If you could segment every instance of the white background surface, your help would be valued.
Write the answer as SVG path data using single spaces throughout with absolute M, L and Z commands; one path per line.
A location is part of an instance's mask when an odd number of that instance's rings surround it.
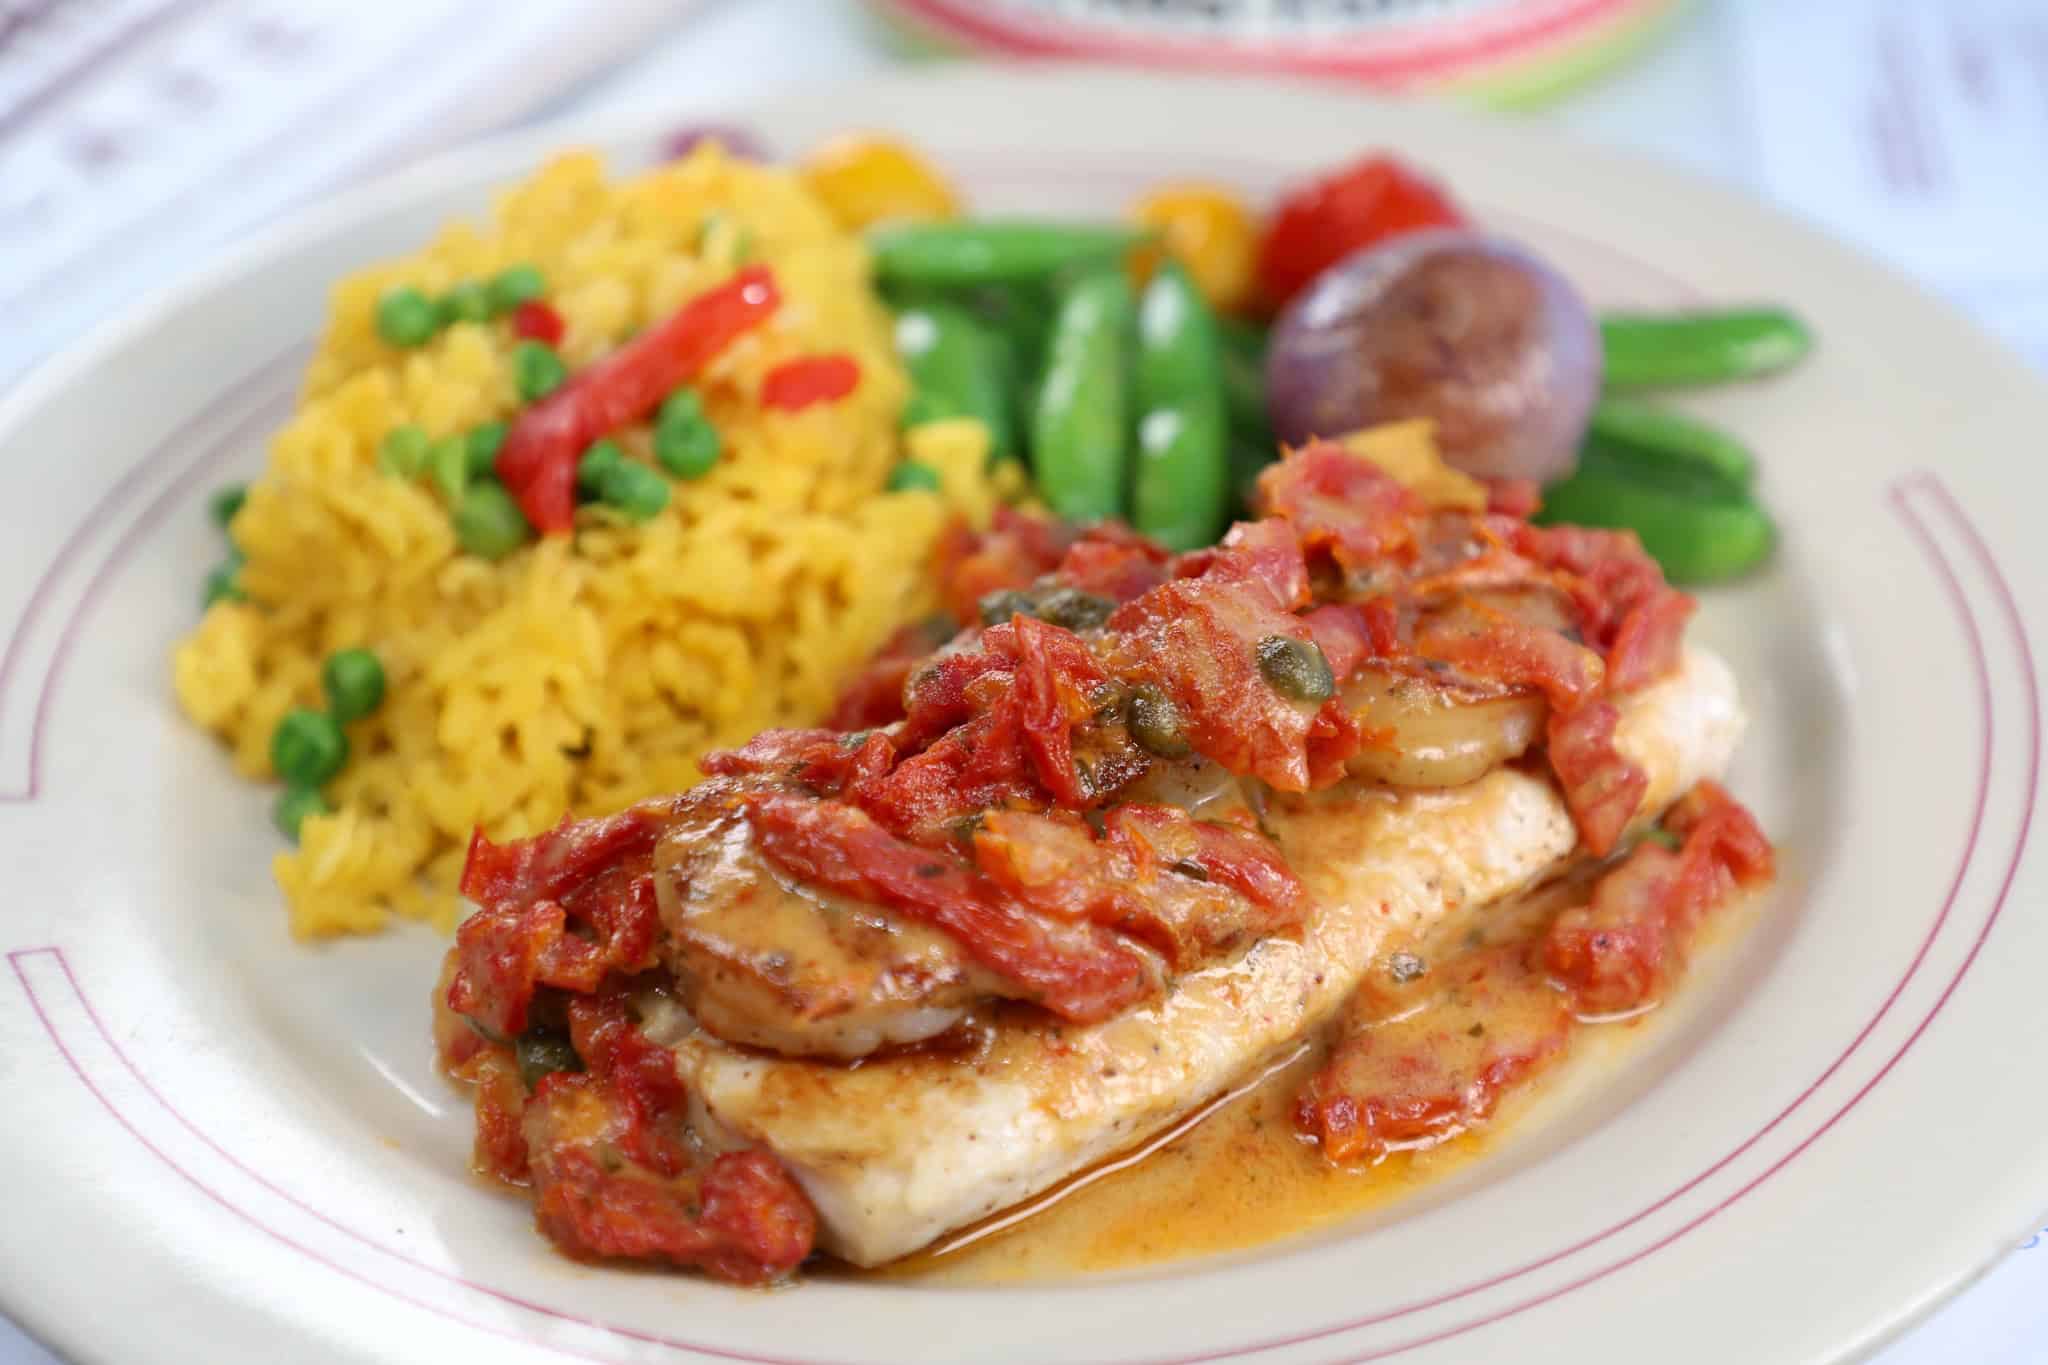
M 2048 270 L 2040 258 L 2048 206 L 2048 0 L 1947 0 L 1939 6 L 1884 0 L 1727 0 L 1699 7 L 1661 46 L 1615 75 L 1530 118 L 1751 188 L 1883 256 L 1956 301 L 2048 368 Z M 443 58 L 420 52 L 386 70 L 416 126 L 391 130 L 387 146 L 352 140 L 332 151 L 337 172 L 421 150 L 506 117 L 663 106 L 681 97 L 737 103 L 778 86 L 821 83 L 873 70 L 895 59 L 874 25 L 848 0 L 678 0 L 667 10 L 658 1 L 612 8 L 655 16 L 623 24 L 611 41 L 640 55 L 607 63 L 607 43 L 586 40 L 553 90 L 530 73 L 524 98 L 472 103 L 468 114 L 413 97 L 422 87 L 447 93 L 482 71 L 474 50 Z M 94 266 L 98 288 L 40 304 L 19 243 L 0 249 L 0 285 L 14 267 L 31 306 L 12 312 L 0 334 L 0 383 L 139 287 L 188 267 L 224 234 L 307 193 L 320 177 L 305 173 L 287 183 L 215 187 L 188 216 L 155 225 L 146 245 Z M 1881 1365 L 2016 1365 L 2048 1359 L 2048 1247 L 2029 1243 L 1953 1304 L 1880 1356 Z M 580 7 L 570 0 L 507 3 L 535 33 Z M 22 183 L 23 141 L 0 128 L 0 198 Z M 0 1365 L 45 1365 L 51 1358 L 0 1324 Z M 0 108 L 17 57 L 0 36 Z M 440 0 L 421 9 L 460 10 L 459 0 Z M 634 24 L 652 23 L 653 41 L 640 41 Z

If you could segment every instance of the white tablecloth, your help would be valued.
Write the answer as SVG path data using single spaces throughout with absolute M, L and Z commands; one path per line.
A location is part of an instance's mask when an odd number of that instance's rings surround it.
M 2048 368 L 2048 80 L 2048 4 L 2041 0 L 1945 0 L 1939 6 L 1884 0 L 1729 0 L 1700 6 L 1652 55 L 1532 118 L 1749 187 L 1883 256 L 1951 298 Z M 321 76 L 343 89 L 347 61 L 385 71 L 388 97 L 372 127 L 294 150 L 292 175 L 252 187 L 244 149 L 195 141 L 156 155 L 185 166 L 218 166 L 217 176 L 164 231 L 149 206 L 176 187 L 130 183 L 104 207 L 37 159 L 67 151 L 49 137 L 30 147 L 8 121 L 10 93 L 25 82 L 22 50 L 0 35 L 0 294 L 20 297 L 0 335 L 0 385 L 140 287 L 190 266 L 220 237 L 332 182 L 493 123 L 570 112 L 661 107 L 678 93 L 743 102 L 775 87 L 840 80 L 896 61 L 873 20 L 847 0 L 605 0 L 606 32 L 568 41 L 563 16 L 592 14 L 576 0 L 502 0 L 491 52 L 474 40 L 416 47 L 394 64 L 339 23 Z M 1882 1365 L 2034 1365 L 2048 1357 L 2048 1252 L 2029 1242 L 1953 1303 L 1879 1355 Z M 9 206 L 19 210 L 31 165 L 85 223 L 152 220 L 145 251 L 130 241 L 91 260 L 92 290 L 63 289 L 25 270 L 22 239 L 6 244 Z M 205 42 L 290 43 L 292 31 L 347 12 L 338 0 L 216 0 L 212 10 L 235 19 Z M 509 93 L 490 67 L 517 58 L 519 40 L 558 54 L 554 79 Z M 107 120 L 70 125 L 66 136 L 134 127 L 131 90 L 109 96 Z M 0 1321 L 0 1365 L 46 1365 L 51 1358 Z M 407 11 L 457 25 L 475 0 L 422 0 Z M 285 108 L 292 91 L 231 85 L 227 97 Z M 157 65 L 152 97 L 179 98 L 174 66 Z M 98 11 L 171 9 L 158 0 L 98 0 Z M 496 92 L 455 102 L 447 98 L 466 89 Z

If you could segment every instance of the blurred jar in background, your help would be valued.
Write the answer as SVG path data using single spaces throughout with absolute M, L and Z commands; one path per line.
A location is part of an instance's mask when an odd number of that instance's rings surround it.
M 1019 57 L 1106 61 L 1151 66 L 1292 74 L 1353 80 L 1382 91 L 1451 93 L 1498 106 L 1539 102 L 1631 56 L 1661 31 L 1687 0 L 1304 0 L 869 0 L 916 43 L 933 50 Z

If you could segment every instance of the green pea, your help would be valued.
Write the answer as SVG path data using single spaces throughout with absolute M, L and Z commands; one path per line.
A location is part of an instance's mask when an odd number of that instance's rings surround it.
M 644 464 L 623 459 L 604 474 L 600 486 L 600 500 L 635 522 L 645 522 L 660 513 L 669 503 L 669 487 L 660 475 Z
M 1127 727 L 1134 741 L 1151 753 L 1164 758 L 1181 758 L 1191 752 L 1192 747 L 1185 733 L 1186 719 L 1180 708 L 1156 685 L 1142 684 L 1132 692 L 1126 704 L 1125 715 Z
M 534 1089 L 546 1076 L 559 1072 L 581 1072 L 585 1068 L 571 1041 L 557 1034 L 530 1030 L 517 1039 L 516 1054 L 522 1080 L 528 1090 Z
M 531 527 L 516 502 L 500 482 L 486 479 L 472 482 L 451 514 L 458 540 L 465 552 L 489 560 L 498 560 L 524 545 L 530 537 Z
M 405 478 L 413 478 L 420 472 L 433 441 L 420 426 L 407 424 L 396 427 L 387 433 L 380 446 L 378 457 L 379 468 L 386 473 Z
M 272 736 L 271 755 L 275 771 L 288 783 L 316 786 L 332 777 L 345 763 L 349 749 L 348 740 L 337 720 L 326 712 L 305 708 L 297 708 L 287 713 L 279 722 Z
M 333 717 L 344 725 L 374 712 L 382 702 L 386 688 L 385 674 L 379 659 L 368 649 L 352 648 L 335 652 L 325 661 L 322 671 L 322 683 Z
M 528 402 L 536 402 L 558 389 L 568 378 L 567 368 L 553 349 L 538 341 L 525 340 L 515 348 L 512 357 L 515 386 L 521 397 Z
M 422 290 L 409 286 L 399 286 L 386 291 L 378 300 L 375 307 L 375 327 L 381 338 L 390 345 L 403 348 L 419 347 L 432 338 L 441 326 L 440 312 L 435 303 Z
M 701 417 L 671 420 L 665 415 L 655 428 L 654 452 L 657 461 L 675 477 L 692 480 L 702 477 L 715 465 L 722 451 L 722 439 L 716 427 Z
M 506 268 L 490 278 L 485 287 L 486 296 L 492 313 L 500 315 L 510 313 L 523 303 L 537 299 L 545 293 L 546 286 L 545 277 L 537 267 L 527 263 L 521 263 Z
M 1275 634 L 1262 639 L 1256 649 L 1258 667 L 1269 684 L 1280 694 L 1296 701 L 1318 703 L 1325 701 L 1335 693 L 1335 681 L 1326 658 L 1315 643 Z
M 243 483 L 233 483 L 222 487 L 211 496 L 208 506 L 209 516 L 216 525 L 225 530 L 244 504 L 247 496 L 247 485 Z
M 451 436 L 432 443 L 424 462 L 424 469 L 431 481 L 451 505 L 460 500 L 468 480 L 468 440 L 461 436 Z
M 315 786 L 291 783 L 280 793 L 273 807 L 273 819 L 276 826 L 285 836 L 295 842 L 299 840 L 302 823 L 308 816 L 332 814 L 332 808 Z
M 472 429 L 466 438 L 467 470 L 471 479 L 489 477 L 494 473 L 496 460 L 509 431 L 508 423 L 500 422 L 487 422 Z
M 886 491 L 893 492 L 916 490 L 937 492 L 941 486 L 940 474 L 929 465 L 917 461 L 905 460 L 894 467 L 890 472 L 885 483 Z
M 698 421 L 706 419 L 701 397 L 694 389 L 684 387 L 677 389 L 666 398 L 658 411 L 657 425 Z
M 599 496 L 607 476 L 617 467 L 626 462 L 622 447 L 610 439 L 600 439 L 590 445 L 579 459 L 577 470 L 577 486 L 588 495 Z
M 239 551 L 231 550 L 226 560 L 209 572 L 205 580 L 203 597 L 204 605 L 209 607 L 220 601 L 246 601 L 246 595 L 239 585 L 238 576 L 245 559 Z
M 451 288 L 437 303 L 441 312 L 448 321 L 483 322 L 492 316 L 492 307 L 486 286 L 476 281 L 464 281 Z

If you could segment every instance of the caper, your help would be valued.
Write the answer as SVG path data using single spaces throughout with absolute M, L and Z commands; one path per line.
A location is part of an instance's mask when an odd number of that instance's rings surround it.
M 1034 603 L 1026 593 L 1007 589 L 989 593 L 980 599 L 978 605 L 981 620 L 984 626 L 992 626 L 1006 623 L 1016 615 L 1033 615 Z
M 1076 631 L 1093 629 L 1101 626 L 1115 609 L 1115 603 L 1108 598 L 1070 588 L 1060 588 L 1044 596 L 1038 603 L 1034 615 L 1052 624 Z
M 1327 660 L 1315 643 L 1274 634 L 1259 641 L 1256 651 L 1260 671 L 1272 687 L 1282 695 L 1301 702 L 1322 703 L 1335 693 L 1335 681 Z
M 1133 690 L 1126 705 L 1126 725 L 1134 741 L 1149 752 L 1164 758 L 1181 758 L 1189 754 L 1192 747 L 1185 734 L 1185 718 L 1179 707 L 1156 685 L 1142 684 Z
M 530 1029 L 518 1038 L 516 1053 L 522 1080 L 528 1090 L 532 1090 L 548 1075 L 561 1071 L 581 1072 L 584 1068 L 582 1062 L 569 1040 L 559 1035 Z

